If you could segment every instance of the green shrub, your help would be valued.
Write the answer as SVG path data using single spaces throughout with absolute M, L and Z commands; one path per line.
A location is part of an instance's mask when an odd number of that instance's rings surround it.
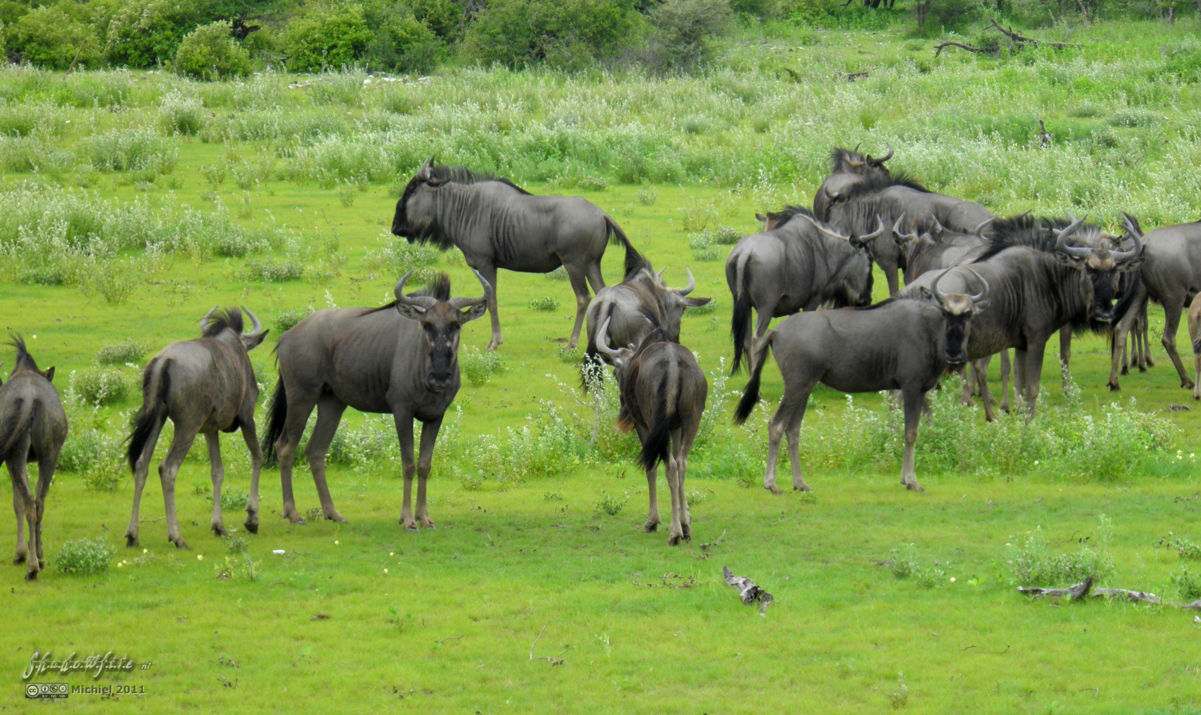
M 903 547 L 892 549 L 889 568 L 893 576 L 898 579 L 911 579 L 922 587 L 929 588 L 948 582 L 946 574 L 947 564 L 935 561 L 928 563 L 918 558 L 915 544 L 909 544 Z
M 528 301 L 528 307 L 532 310 L 547 312 L 552 312 L 558 309 L 559 303 L 557 298 L 553 296 L 542 296 L 533 298 Z
M 1040 527 L 1028 532 L 1022 538 L 1012 538 L 1007 545 L 1007 560 L 1014 585 L 1021 586 L 1048 586 L 1055 587 L 1079 583 L 1090 577 L 1098 581 L 1114 572 L 1114 564 L 1108 550 L 1111 528 L 1110 520 L 1103 513 L 1099 518 L 1098 531 L 1091 543 L 1085 543 L 1075 552 L 1053 553 Z
M 198 27 L 182 39 L 174 56 L 173 68 L 178 74 L 199 79 L 210 80 L 244 76 L 251 72 L 250 56 L 232 37 L 231 23 L 225 19 Z
M 304 265 L 296 261 L 266 259 L 268 260 L 250 260 L 247 265 L 247 271 L 251 278 L 271 282 L 280 282 L 299 279 L 304 275 Z
M 1179 571 L 1173 573 L 1170 578 L 1176 587 L 1180 598 L 1186 601 L 1193 601 L 1201 598 L 1201 574 L 1195 573 L 1186 568 L 1184 568 Z
M 651 67 L 658 71 L 694 71 L 709 63 L 711 55 L 711 42 L 714 37 L 723 34 L 731 24 L 733 19 L 729 0 L 667 0 L 653 9 L 649 16 L 650 23 L 655 29 L 646 58 Z
M 86 483 L 91 487 L 95 481 L 93 475 L 112 474 L 121 470 L 123 466 L 123 441 L 126 435 L 120 435 L 104 424 L 90 424 L 77 418 L 72 413 L 70 424 L 70 436 L 65 442 L 59 456 L 58 469 L 65 472 L 75 473 L 84 477 Z
M 609 2 L 605 0 L 494 0 L 478 13 L 467 30 L 463 43 L 463 51 L 468 58 L 485 65 L 498 62 L 514 69 L 542 64 L 563 69 L 581 69 L 594 65 L 594 58 L 611 55 L 633 28 L 633 13 L 627 2 Z
M 82 67 L 95 67 L 101 63 L 100 43 L 91 27 L 71 17 L 57 5 L 47 6 L 42 5 L 23 15 L 7 28 L 7 51 L 18 54 L 22 59 L 42 68 L 61 70 L 66 69 L 74 64 Z
M 215 19 L 211 14 L 221 10 L 205 0 L 123 0 L 108 21 L 106 37 L 106 57 L 112 65 L 134 68 L 151 68 L 168 62 L 175 56 L 183 38 L 199 24 Z
M 630 498 L 630 494 L 628 490 L 624 491 L 622 495 L 610 495 L 606 490 L 602 490 L 601 495 L 594 507 L 594 515 L 598 517 L 603 515 L 614 516 L 618 515 L 623 509 Z
M 443 44 L 432 30 L 409 13 L 390 6 L 386 11 L 367 12 L 368 22 L 373 31 L 371 39 L 363 49 L 362 59 L 366 69 L 392 72 L 426 72 L 433 68 Z
M 148 350 L 147 346 L 132 338 L 128 338 L 118 343 L 105 345 L 96 354 L 96 361 L 102 365 L 114 365 L 139 364 Z
M 136 172 L 151 178 L 172 171 L 178 159 L 178 148 L 172 141 L 150 129 L 136 128 L 111 130 L 101 134 L 86 137 L 82 143 L 84 153 L 95 169 L 104 172 Z
M 480 351 L 476 348 L 471 347 L 460 352 L 459 363 L 463 375 L 471 385 L 478 386 L 486 383 L 493 374 L 503 370 L 503 364 L 501 356 L 497 351 Z
M 314 311 L 310 309 L 298 309 L 286 309 L 276 313 L 273 320 L 273 324 L 278 334 L 281 334 L 298 323 Z
M 115 551 L 100 539 L 92 539 L 82 538 L 66 542 L 54 558 L 53 564 L 58 571 L 64 574 L 82 576 L 99 574 L 107 570 Z
M 196 135 L 202 127 L 204 113 L 202 101 L 194 96 L 187 96 L 177 91 L 172 91 L 163 97 L 159 109 L 160 124 L 165 132 L 171 134 Z
M 353 65 L 361 58 L 366 48 L 374 40 L 374 33 L 368 25 L 363 6 L 357 3 L 345 4 L 329 2 L 311 4 L 302 12 L 293 17 L 285 29 L 281 41 L 289 69 L 296 72 L 318 72 L 328 69 L 337 69 Z
M 120 369 L 104 368 L 79 372 L 72 372 L 69 379 L 69 389 L 80 404 L 99 406 L 110 405 L 124 401 L 132 391 L 131 379 Z

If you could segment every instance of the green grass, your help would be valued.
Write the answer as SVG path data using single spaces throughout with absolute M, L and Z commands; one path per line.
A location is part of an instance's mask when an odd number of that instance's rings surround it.
M 67 579 L 51 568 L 33 585 L 9 568 L 1 669 L 21 673 L 34 651 L 125 654 L 148 668 L 101 680 L 146 686 L 140 701 L 157 710 L 261 709 L 283 701 L 307 711 L 417 706 L 436 711 L 790 711 L 959 710 L 1187 710 L 1200 708 L 1190 612 L 1117 603 L 1029 603 L 1013 589 L 1015 549 L 1053 564 L 1112 561 L 1103 584 L 1177 597 L 1198 580 L 1182 555 L 1197 550 L 1196 409 L 1156 344 L 1153 370 L 1123 378 L 1119 396 L 1104 389 L 1109 354 L 1103 338 L 1085 335 L 1072 346 L 1075 389 L 1064 396 L 1053 354 L 1046 356 L 1043 415 L 1029 425 L 1016 415 L 991 426 L 944 394 L 918 436 L 917 469 L 925 496 L 900 488 L 897 422 L 880 396 L 814 391 L 801 439 L 810 495 L 771 496 L 761 488 L 767 420 L 782 390 L 778 370 L 765 370 L 762 404 L 742 430 L 728 424 L 745 376 L 725 378 L 731 351 L 723 260 L 730 239 L 759 230 L 753 213 L 811 200 L 832 145 L 897 146 L 892 163 L 935 189 L 981 201 L 998 211 L 1077 212 L 1115 228 L 1124 209 L 1150 227 L 1201 216 L 1201 183 L 1178 168 L 1201 162 L 1201 137 L 1193 128 L 1199 78 L 1185 65 L 1196 44 L 1183 23 L 1096 24 L 1070 30 L 1082 49 L 994 58 L 932 53 L 931 44 L 899 33 L 804 29 L 804 41 L 728 47 L 720 69 L 694 79 L 457 69 L 427 80 L 364 84 L 351 71 L 291 89 L 286 75 L 204 85 L 169 75 L 108 72 L 56 75 L 19 67 L 0 68 L 0 138 L 18 149 L 0 168 L 0 312 L 65 394 L 72 378 L 98 388 L 67 404 L 72 434 L 48 501 L 45 532 L 48 563 L 70 542 L 97 538 L 117 551 L 106 573 Z M 142 550 L 122 546 L 133 487 L 121 455 L 131 413 L 140 406 L 136 367 L 168 343 L 198 336 L 198 320 L 214 305 L 246 305 L 272 332 L 252 357 L 265 402 L 276 380 L 272 347 L 281 332 L 317 308 L 384 305 L 402 273 L 415 267 L 413 285 L 444 269 L 457 296 L 480 290 L 459 254 L 412 247 L 388 234 L 398 190 L 428 155 L 507 175 L 533 192 L 580 194 L 606 210 L 675 286 L 688 266 L 718 308 L 685 312 L 681 340 L 696 352 L 710 382 L 709 409 L 689 465 L 694 541 L 675 550 L 642 529 L 646 495 L 634 437 L 613 431 L 615 394 L 586 397 L 577 390 L 580 352 L 564 350 L 575 310 L 566 281 L 502 271 L 496 287 L 505 341 L 497 359 L 483 354 L 488 320 L 464 327 L 461 354 L 471 364 L 435 452 L 429 507 L 439 529 L 409 535 L 400 529 L 399 455 L 390 418 L 347 412 L 332 449 L 329 485 L 349 524 L 281 522 L 275 469 L 263 471 L 261 533 L 245 534 L 237 510 L 248 491 L 249 458 L 238 435 L 223 436 L 227 541 L 207 533 L 211 488 L 203 439 L 186 459 L 175 491 L 187 553 L 168 546 L 155 468 L 143 498 Z M 720 580 L 722 564 L 753 579 L 777 598 L 762 618 Z M 301 514 L 319 505 L 302 467 L 295 482 Z M 624 256 L 610 247 L 603 271 L 614 282 Z M 1040 117 L 1056 138 L 1047 149 L 1032 140 Z M 73 706 L 106 707 L 99 697 L 72 696 Z M 670 504 L 660 479 L 661 514 Z

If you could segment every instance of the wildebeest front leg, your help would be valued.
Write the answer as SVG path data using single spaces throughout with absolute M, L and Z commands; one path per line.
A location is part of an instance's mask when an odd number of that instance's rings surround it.
M 564 264 L 564 268 L 568 275 L 569 280 L 576 299 L 576 315 L 572 331 L 567 344 L 567 349 L 572 349 L 577 346 L 579 334 L 584 321 L 586 310 L 590 300 L 590 296 L 584 270 L 576 265 L 570 265 Z
M 252 533 L 257 533 L 258 525 L 259 495 L 259 479 L 264 460 L 252 418 L 241 423 L 241 433 L 250 453 L 252 472 L 247 507 L 247 517 L 244 527 Z
M 975 383 L 976 389 L 980 396 L 984 410 L 986 421 L 995 421 L 995 413 L 993 409 L 993 399 L 987 383 L 988 368 L 991 358 L 986 357 L 971 362 L 971 368 L 969 372 Z M 965 394 L 971 391 L 970 385 L 965 385 Z
M 433 453 L 442 418 L 424 422 L 422 426 L 420 448 L 420 452 L 417 464 L 418 488 L 416 510 L 416 517 L 419 524 L 427 528 L 434 528 L 434 523 L 428 513 L 426 497 L 427 482 L 431 470 Z
M 223 463 L 221 459 L 219 437 L 216 432 L 204 432 L 209 454 L 211 475 L 213 504 L 210 528 L 216 536 L 226 536 L 227 532 L 223 524 L 221 508 L 221 491 L 224 475 Z
M 406 530 L 413 531 L 418 530 L 418 525 L 412 514 L 411 499 L 412 480 L 416 470 L 414 455 L 413 430 L 413 418 L 411 413 L 399 411 L 394 413 L 394 420 L 401 452 L 403 476 L 404 483 L 402 512 L 400 522 Z
M 1139 292 L 1134 300 L 1133 305 L 1112 328 L 1112 336 L 1111 369 L 1108 381 L 1108 385 L 1111 391 L 1116 391 L 1120 389 L 1118 378 L 1122 358 L 1125 353 L 1128 334 L 1137 321 L 1140 312 L 1145 311 L 1147 299 L 1146 290 L 1141 281 L 1136 282 L 1135 290 Z
M 1062 327 L 1059 332 L 1060 344 L 1059 361 L 1061 369 L 1062 385 L 1065 392 L 1069 389 L 1070 381 L 1070 364 L 1072 332 L 1072 326 L 1069 324 Z
M 492 290 L 487 297 L 487 309 L 490 315 L 491 325 L 491 337 L 486 350 L 496 350 L 503 342 L 498 314 L 497 299 L 497 276 L 496 267 L 490 263 L 482 263 L 472 267 L 492 286 Z
M 925 492 L 916 479 L 914 450 L 918 426 L 920 421 L 922 400 L 924 393 L 920 390 L 915 388 L 903 389 L 904 435 L 904 448 L 901 475 L 901 483 L 909 489 L 920 492 Z

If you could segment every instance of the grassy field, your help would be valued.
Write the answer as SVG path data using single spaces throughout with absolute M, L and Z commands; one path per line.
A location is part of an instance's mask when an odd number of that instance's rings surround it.
M 1104 573 L 1102 583 L 1190 602 L 1201 587 L 1194 404 L 1156 342 L 1163 315 L 1152 309 L 1155 368 L 1125 377 L 1117 396 L 1104 388 L 1109 352 L 1102 336 L 1081 337 L 1073 349 L 1073 389 L 1065 395 L 1048 354 L 1042 416 L 1028 424 L 1012 415 L 991 426 L 943 392 L 918 439 L 919 496 L 900 488 L 897 419 L 880 396 L 815 392 L 802 437 L 810 495 L 773 496 L 761 489 L 767 420 L 781 391 L 778 371 L 766 369 L 763 404 L 743 429 L 728 424 L 743 377 L 728 378 L 730 300 L 722 272 L 727 236 L 755 231 L 754 212 L 811 200 L 833 145 L 897 146 L 893 162 L 935 189 L 981 201 L 998 212 L 1077 212 L 1116 229 L 1122 209 L 1138 215 L 1146 229 L 1201 214 L 1201 141 L 1195 121 L 1201 49 L 1192 26 L 1138 23 L 1043 30 L 1082 47 L 993 58 L 932 53 L 931 42 L 905 36 L 778 27 L 728 48 L 723 68 L 690 80 L 466 70 L 394 82 L 353 72 L 318 77 L 258 76 L 243 83 L 199 84 L 156 73 L 46 73 L 16 67 L 0 71 L 0 326 L 23 333 L 41 366 L 54 365 L 72 423 L 67 455 L 49 497 L 45 531 L 50 567 L 36 584 L 9 568 L 0 664 L 12 687 L 0 708 L 20 708 L 21 676 L 35 651 L 80 657 L 111 651 L 141 664 L 130 673 L 36 675 L 32 681 L 128 686 L 135 692 L 70 696 L 73 707 L 107 708 L 109 696 L 162 710 L 291 708 L 307 711 L 416 706 L 435 711 L 745 711 L 984 710 L 1197 712 L 1201 707 L 1194 612 L 1121 603 L 1030 603 L 1012 587 L 1033 574 L 1066 586 L 1081 569 Z M 274 387 L 274 338 L 312 308 L 382 305 L 407 267 L 446 269 L 459 296 L 479 289 L 458 255 L 415 250 L 387 234 L 399 188 L 428 155 L 509 176 L 533 192 L 580 194 L 606 209 L 674 286 L 689 266 L 714 307 L 686 314 L 681 339 L 698 354 L 712 386 L 704 436 L 689 464 L 694 541 L 675 550 L 642 529 L 646 496 L 633 438 L 614 434 L 615 395 L 587 398 L 578 391 L 577 354 L 562 349 L 573 319 L 570 287 L 554 276 L 501 273 L 498 292 L 505 342 L 497 356 L 485 355 L 486 319 L 463 331 L 464 383 L 435 452 L 430 508 L 438 530 L 403 533 L 398 451 L 388 418 L 346 415 L 328 480 L 346 524 L 282 522 L 274 469 L 264 471 L 262 528 L 253 536 L 240 529 L 249 464 L 239 439 L 225 438 L 227 539 L 206 533 L 210 488 L 203 446 L 186 460 L 176 492 L 187 552 L 168 545 L 156 480 L 145 491 L 141 549 L 123 547 L 132 483 L 119 458 L 131 413 L 140 405 L 139 369 L 163 344 L 196 336 L 199 318 L 213 305 L 246 305 L 273 331 L 252 356 L 264 394 Z M 762 618 L 720 580 L 723 564 L 753 579 L 776 597 Z M 61 572 L 66 545 L 96 539 L 105 571 L 79 577 Z M 301 513 L 319 506 L 302 468 L 295 483 Z M 605 276 L 616 281 L 622 257 L 618 248 L 605 255 Z M 1055 137 L 1045 148 L 1035 138 L 1040 117 Z

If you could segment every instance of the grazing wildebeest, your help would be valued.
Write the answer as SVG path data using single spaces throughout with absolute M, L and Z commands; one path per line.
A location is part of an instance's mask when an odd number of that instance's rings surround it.
M 639 336 L 649 328 L 660 328 L 673 340 L 678 342 L 683 314 L 686 308 L 705 306 L 712 298 L 688 297 L 695 287 L 695 279 L 688 268 L 688 284 L 682 289 L 670 289 L 663 283 L 661 275 L 652 273 L 648 267 L 644 267 L 621 283 L 601 288 L 587 308 L 587 347 L 584 359 L 585 380 L 590 376 L 598 378 L 604 374 L 599 368 L 597 337 L 600 325 L 608 319 L 609 323 L 608 336 L 612 347 L 621 347 L 636 343 Z
M 1070 324 L 1101 329 L 1113 320 L 1115 288 L 1119 273 L 1136 267 L 1140 250 L 1137 238 L 1131 251 L 1110 250 L 1100 245 L 1100 228 L 1075 219 L 1042 219 L 1024 215 L 995 221 L 989 250 L 974 263 L 950 268 L 942 285 L 951 291 L 964 292 L 981 277 L 989 284 L 993 298 L 975 319 L 966 350 L 970 360 L 979 360 L 1009 347 L 1015 350 L 1015 383 L 1032 416 L 1035 408 L 1046 342 L 1053 333 Z M 934 275 L 927 272 L 899 293 L 913 298 L 923 285 L 929 285 Z M 987 419 L 994 418 L 986 383 L 980 385 Z M 1086 246 L 1069 246 L 1068 239 L 1084 240 Z
M 865 246 L 885 230 L 881 222 L 875 232 L 858 237 L 840 235 L 813 218 L 808 211 L 801 209 L 797 214 L 770 230 L 744 237 L 733 247 L 725 265 L 725 274 L 733 299 L 732 330 L 734 346 L 733 372 L 738 370 L 745 350 L 748 362 L 754 358 L 750 353 L 753 342 L 765 334 L 772 318 L 827 305 L 835 307 L 868 305 L 871 301 L 872 281 L 871 257 Z M 753 334 L 750 327 L 752 307 L 758 312 Z
M 563 265 L 576 297 L 576 318 L 567 346 L 575 348 L 589 301 L 589 283 L 595 293 L 605 286 L 600 263 L 608 241 L 619 241 L 626 249 L 624 276 L 628 276 L 644 264 L 644 260 L 631 245 L 623 231 L 609 215 L 582 197 L 534 196 L 505 180 L 478 174 L 462 167 L 434 166 L 432 158 L 426 161 L 407 185 L 396 207 L 391 233 L 414 242 L 431 242 L 444 251 L 454 245 L 462 251 L 468 266 L 481 273 L 492 288 L 488 306 L 491 316 L 491 338 L 487 349 L 495 349 L 502 343 L 495 294 L 497 268 L 545 274 Z
M 401 451 L 404 481 L 404 497 L 401 522 L 407 530 L 433 526 L 426 506 L 426 488 L 435 442 L 445 412 L 460 388 L 458 353 L 461 325 L 484 315 L 493 292 L 490 284 L 476 271 L 485 293 L 480 298 L 450 298 L 450 278 L 441 273 L 426 293 L 407 296 L 402 292 L 412 269 L 394 285 L 395 302 L 378 308 L 325 309 L 314 313 L 283 334 L 276 347 L 279 377 L 270 409 L 269 425 L 263 439 L 268 458 L 278 455 L 283 499 L 283 516 L 295 523 L 304 523 L 293 502 L 292 469 L 297 447 L 314 405 L 319 413 L 305 451 L 326 520 L 346 521 L 334 507 L 325 479 L 325 456 L 345 408 L 349 406 L 366 413 L 392 413 Z M 413 419 L 422 421 L 419 457 L 414 461 Z M 419 478 L 415 520 L 411 505 L 411 489 L 414 472 Z
M 1119 319 L 1114 327 L 1112 363 L 1108 384 L 1111 390 L 1119 390 L 1118 374 L 1121 357 L 1125 350 L 1127 335 L 1141 312 L 1145 313 L 1148 299 L 1163 305 L 1165 319 L 1161 342 L 1178 373 L 1183 388 L 1194 388 L 1194 381 L 1188 376 L 1176 347 L 1176 334 L 1182 312 L 1194 296 L 1201 291 L 1201 221 L 1158 228 L 1143 235 L 1136 219 L 1126 216 L 1128 232 L 1141 238 L 1145 247 L 1144 258 L 1134 290 L 1119 303 Z
M 614 366 L 619 390 L 621 406 L 617 423 L 621 431 L 636 430 L 642 445 L 640 460 L 646 471 L 649 494 L 649 509 L 645 531 L 655 531 L 660 521 L 656 496 L 657 464 L 662 461 L 670 492 L 672 513 L 668 544 L 673 546 L 691 538 L 690 515 L 684 486 L 688 454 L 697 434 L 707 395 L 707 381 L 693 354 L 661 329 L 653 328 L 641 336 L 636 348 L 610 349 L 607 330 L 611 319 L 606 318 L 599 329 L 597 347 Z
M 213 506 L 210 528 L 216 535 L 226 535 L 221 509 L 221 491 L 224 475 L 218 431 L 231 432 L 239 429 L 251 455 L 252 476 L 245 527 L 252 532 L 257 531 L 257 485 L 263 459 L 257 440 L 253 413 L 260 393 L 248 352 L 260 344 L 268 332 L 248 309 L 242 308 L 251 319 L 251 332 L 244 333 L 241 312 L 236 307 L 221 311 L 215 308 L 202 319 L 202 337 L 170 344 L 150 360 L 143 372 L 143 406 L 137 415 L 126 456 L 135 477 L 132 511 L 126 534 L 127 547 L 138 546 L 140 501 L 158 436 L 167 418 L 174 423 L 174 435 L 168 452 L 159 467 L 169 541 L 181 548 L 187 548 L 179 528 L 174 499 L 175 478 L 198 432 L 205 435 L 210 460 Z
M 12 481 L 13 503 L 16 518 L 17 536 L 14 563 L 27 562 L 26 580 L 35 580 L 44 562 L 44 545 L 42 527 L 46 498 L 68 429 L 67 418 L 53 383 L 54 367 L 40 371 L 21 337 L 13 335 L 10 344 L 16 351 L 16 362 L 7 382 L 0 385 L 0 463 L 6 463 Z M 30 488 L 27 465 L 30 459 L 37 460 L 38 476 L 36 491 Z M 28 525 L 28 547 L 25 542 L 24 529 Z
M 923 491 L 915 477 L 914 448 L 924 394 L 936 385 L 948 365 L 963 364 L 967 359 L 964 348 L 971 335 L 973 316 L 987 304 L 989 285 L 978 279 L 978 294 L 946 293 L 939 290 L 937 278 L 929 290 L 922 289 L 920 299 L 894 298 L 864 309 L 827 310 L 795 314 L 776 326 L 759 345 L 755 367 L 735 413 L 735 423 L 743 423 L 759 400 L 761 374 L 769 348 L 774 354 L 784 380 L 784 393 L 769 425 L 769 441 L 764 487 L 779 494 L 775 474 L 781 437 L 787 435 L 794 489 L 805 491 L 810 489 L 802 476 L 799 455 L 799 432 L 810 393 L 819 383 L 850 393 L 900 389 L 904 415 L 904 452 L 900 483 L 912 490 Z

